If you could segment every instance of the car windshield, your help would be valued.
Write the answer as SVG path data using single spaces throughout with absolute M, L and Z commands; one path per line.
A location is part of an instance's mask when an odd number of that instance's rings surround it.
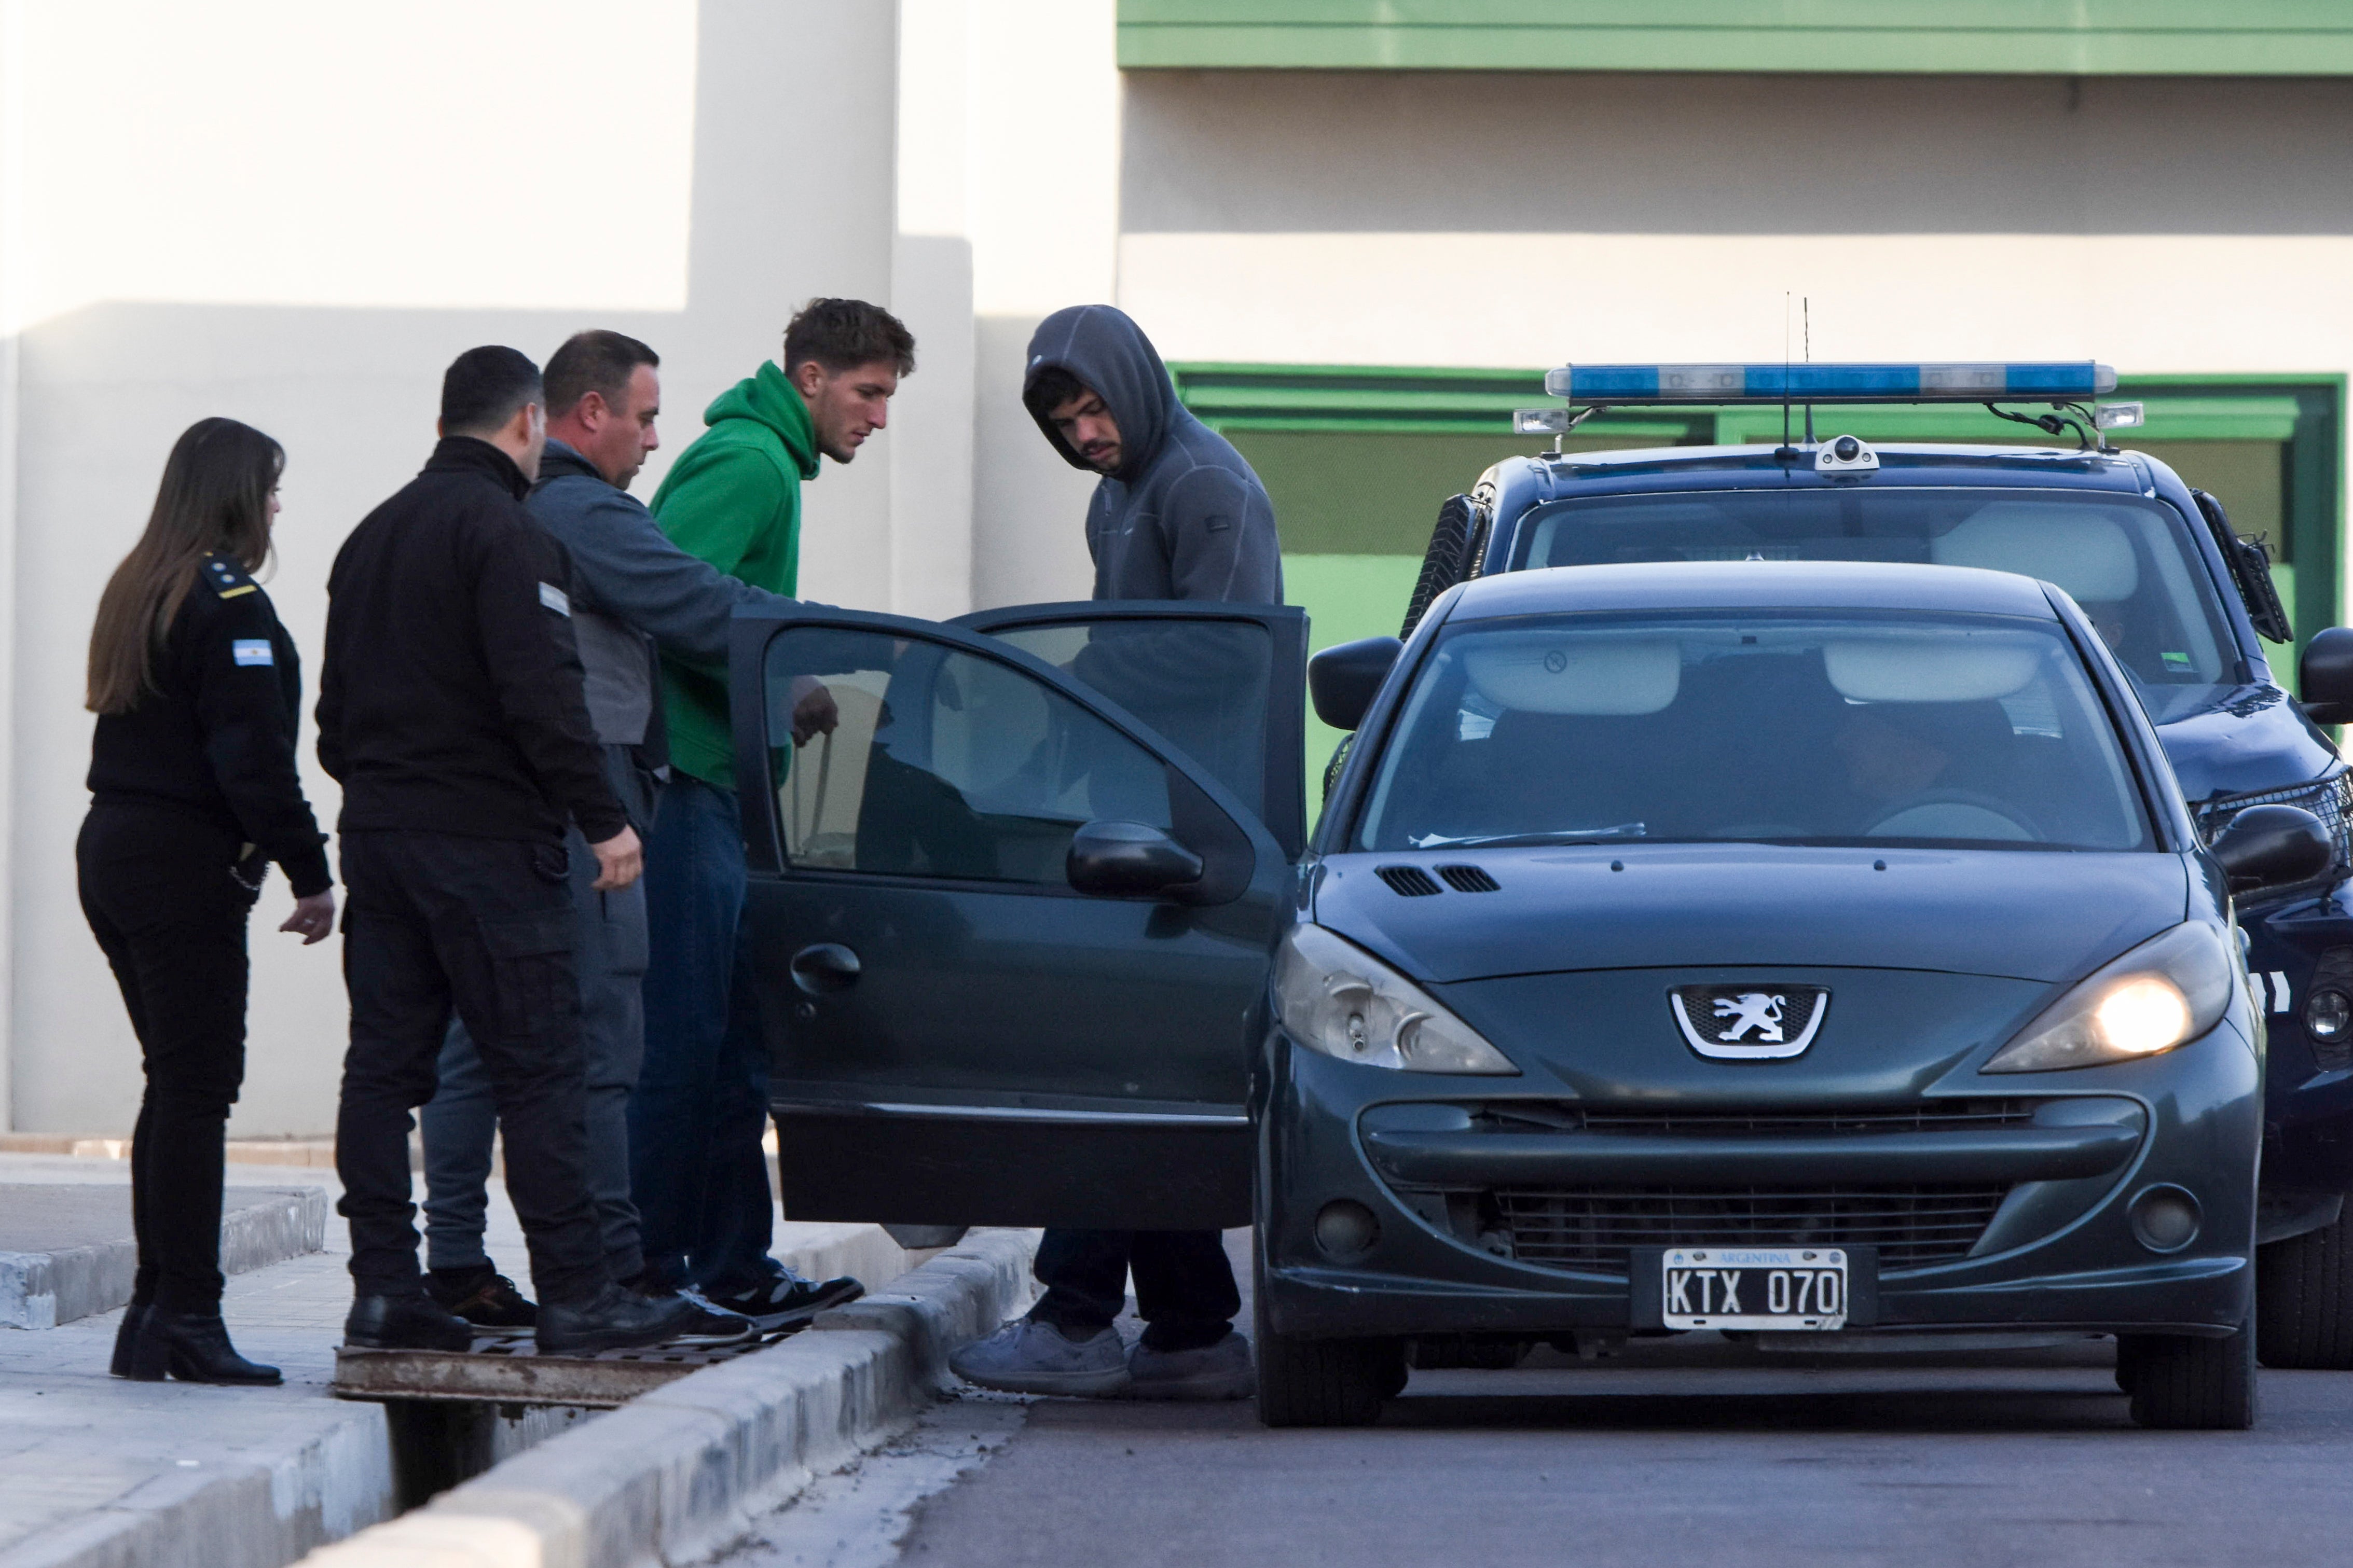
M 1448 627 L 1423 663 L 1387 746 L 1354 841 L 1361 850 L 1665 839 L 2115 850 L 2147 847 L 2151 831 L 2111 721 L 2072 643 L 2057 624 L 2011 616 L 1749 611 L 1514 617 Z
M 2075 598 L 2131 677 L 2152 719 L 2161 723 L 2211 708 L 2246 679 L 2212 584 L 2181 517 L 2159 503 L 2108 491 L 1842 487 L 1835 489 L 1754 489 L 1619 496 L 1553 503 L 1528 515 L 1515 542 L 1515 568 L 1686 560 L 1841 560 L 1957 564 L 2019 573 L 2054 583 Z

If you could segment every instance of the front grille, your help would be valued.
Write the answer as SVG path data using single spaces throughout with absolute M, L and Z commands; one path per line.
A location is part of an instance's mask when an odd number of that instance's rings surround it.
M 1987 1226 L 2009 1190 L 2005 1184 L 1699 1189 L 1673 1187 L 1574 1190 L 1499 1190 L 1491 1194 L 1514 1256 L 1521 1261 L 1626 1274 L 1631 1247 L 1714 1246 L 1873 1247 L 1883 1270 L 1915 1268 L 1964 1258 Z
M 1596 1132 L 1672 1134 L 1827 1133 L 1894 1133 L 1968 1128 L 2017 1126 L 2031 1123 L 2038 1100 L 2007 1098 L 1944 1100 L 1895 1108 L 1775 1108 L 1761 1110 L 1672 1110 L 1584 1108 L 1580 1118 L 1583 1127 Z M 1499 1105 L 1490 1110 L 1502 1120 L 1508 1111 Z
M 2353 872 L 2353 769 L 2343 768 L 2320 780 L 2295 787 L 2212 799 L 2193 808 L 2198 828 L 2210 846 L 2241 812 L 2253 805 L 2278 804 L 2301 807 L 2318 816 L 2337 847 L 2337 858 L 2326 879 L 2331 882 Z M 2278 890 L 2266 889 L 2265 898 L 2276 897 Z

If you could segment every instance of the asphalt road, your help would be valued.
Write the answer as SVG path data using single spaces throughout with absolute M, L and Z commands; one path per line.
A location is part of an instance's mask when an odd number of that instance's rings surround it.
M 1333 1565 L 1521 1563 L 1738 1568 L 1750 1564 L 2316 1564 L 2353 1561 L 2353 1373 L 2265 1373 L 2259 1426 L 2246 1434 L 2148 1433 L 2131 1426 L 2105 1342 L 1934 1358 L 1794 1357 L 1696 1336 L 1590 1363 L 1547 1352 L 1514 1372 L 1419 1372 L 1375 1428 L 1267 1432 L 1249 1404 L 1183 1406 L 1111 1402 L 965 1400 L 944 1406 L 908 1440 L 797 1506 L 727 1568 L 843 1568 L 892 1561 L 934 1568 L 1012 1564 Z

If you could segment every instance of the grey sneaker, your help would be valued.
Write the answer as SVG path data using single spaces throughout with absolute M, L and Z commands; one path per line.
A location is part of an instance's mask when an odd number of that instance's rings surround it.
M 1223 1339 L 1208 1346 L 1173 1352 L 1155 1351 L 1139 1342 L 1128 1360 L 1132 1377 L 1127 1396 L 1140 1400 L 1218 1401 L 1245 1399 L 1255 1390 L 1250 1347 L 1238 1333 L 1229 1331 Z
M 994 1334 L 965 1345 L 950 1356 L 950 1368 L 959 1376 L 981 1387 L 1009 1393 L 1073 1396 L 1103 1396 L 1120 1393 L 1129 1383 L 1130 1373 L 1123 1342 L 1115 1329 L 1106 1327 L 1090 1337 L 1073 1340 L 1053 1324 L 1024 1318 L 1008 1322 Z

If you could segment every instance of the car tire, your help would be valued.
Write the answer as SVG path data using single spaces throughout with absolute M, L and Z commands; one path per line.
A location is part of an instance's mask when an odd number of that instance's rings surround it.
M 2132 1418 L 2138 1426 L 2159 1429 L 2243 1430 L 2253 1426 L 2256 1413 L 2255 1325 L 2252 1321 L 2226 1338 L 2126 1334 L 2118 1335 L 2118 1383 L 2129 1395 Z
M 1309 1340 L 1278 1333 L 1271 1328 L 1261 1264 L 1253 1311 L 1258 1411 L 1261 1424 L 1270 1427 L 1367 1426 L 1377 1419 L 1383 1401 L 1402 1391 L 1407 1375 L 1403 1343 L 1388 1340 Z
M 1464 555 L 1471 538 L 1474 513 L 1471 499 L 1463 494 L 1449 498 L 1440 510 L 1399 635 L 1401 638 L 1409 638 L 1432 601 L 1463 579 L 1465 568 Z
M 2263 1365 L 2280 1369 L 2353 1370 L 2353 1242 L 2349 1242 L 2344 1219 L 2327 1226 L 2265 1245 L 2257 1248 L 2257 1353 Z

